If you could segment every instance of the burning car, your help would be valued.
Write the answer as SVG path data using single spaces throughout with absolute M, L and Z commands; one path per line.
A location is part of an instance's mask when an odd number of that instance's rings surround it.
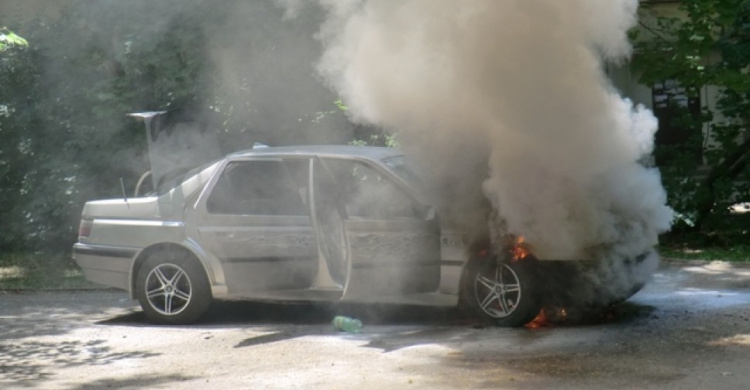
M 84 206 L 75 257 L 87 278 L 94 282 L 127 290 L 140 302 L 148 318 L 158 323 L 179 324 L 196 320 L 207 310 L 212 299 L 254 299 L 278 301 L 329 301 L 445 305 L 457 306 L 462 290 L 468 291 L 466 298 L 505 325 L 523 325 L 537 314 L 539 307 L 522 267 L 509 263 L 489 261 L 489 251 L 466 257 L 459 237 L 441 229 L 438 216 L 418 190 L 419 185 L 397 150 L 387 148 L 342 146 L 260 148 L 236 153 L 183 174 L 169 190 L 147 197 L 91 201 Z
M 281 302 L 302 301 L 402 304 L 446 306 L 467 305 L 487 320 L 502 326 L 521 326 L 538 314 L 546 296 L 560 292 L 541 290 L 534 280 L 544 265 L 518 243 L 493 249 L 489 243 L 465 246 L 461 236 L 444 225 L 424 193 L 419 177 L 411 170 L 398 149 L 354 146 L 302 146 L 298 147 L 259 147 L 216 158 L 190 170 L 165 163 L 168 153 L 151 149 L 154 193 L 137 197 L 90 201 L 84 205 L 74 257 L 89 281 L 128 291 L 139 302 L 149 321 L 166 324 L 186 324 L 200 319 L 215 299 L 245 299 Z M 160 139 L 160 114 L 144 115 L 151 142 Z

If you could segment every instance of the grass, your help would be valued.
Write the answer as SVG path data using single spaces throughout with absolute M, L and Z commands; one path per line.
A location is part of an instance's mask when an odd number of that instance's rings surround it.
M 687 231 L 676 231 L 660 236 L 660 244 L 658 251 L 662 257 L 671 259 L 686 260 L 724 261 L 742 263 L 750 263 L 750 217 L 750 213 L 739 216 L 734 216 L 730 219 L 724 219 L 725 226 L 716 226 L 711 229 L 707 228 L 699 232 Z
M 750 245 L 738 245 L 726 247 L 714 246 L 698 247 L 662 245 L 658 247 L 659 254 L 664 258 L 680 260 L 689 260 L 724 261 L 746 263 L 750 263 Z
M 57 257 L 48 255 L 32 253 L 13 253 L 11 254 L 0 254 L 0 291 L 49 290 L 62 290 L 95 289 L 102 287 L 85 280 L 81 271 L 69 257 Z

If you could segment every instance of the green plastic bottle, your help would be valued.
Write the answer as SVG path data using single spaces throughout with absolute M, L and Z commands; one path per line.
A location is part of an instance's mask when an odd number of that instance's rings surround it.
M 363 325 L 361 321 L 357 319 L 349 317 L 343 316 L 335 316 L 332 322 L 334 329 L 350 333 L 359 333 Z

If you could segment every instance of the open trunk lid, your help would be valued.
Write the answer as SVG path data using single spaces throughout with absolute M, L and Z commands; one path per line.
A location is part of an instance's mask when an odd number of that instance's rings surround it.
M 163 194 L 175 186 L 182 175 L 192 169 L 219 158 L 223 156 L 219 138 L 219 130 L 208 121 L 209 116 L 185 110 L 176 110 L 172 111 L 162 111 L 133 113 L 128 115 L 144 122 L 148 143 L 148 152 L 151 168 L 151 176 L 154 188 L 158 194 Z

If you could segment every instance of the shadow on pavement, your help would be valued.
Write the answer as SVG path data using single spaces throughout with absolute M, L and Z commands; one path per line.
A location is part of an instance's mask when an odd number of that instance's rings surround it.
M 203 319 L 190 326 L 259 325 L 306 325 L 329 324 L 334 316 L 341 315 L 358 318 L 366 325 L 414 325 L 437 326 L 466 326 L 476 328 L 489 326 L 465 310 L 457 308 L 441 308 L 417 306 L 341 304 L 337 305 L 304 303 L 290 304 L 265 303 L 242 301 L 216 301 Z M 606 310 L 589 313 L 585 316 L 578 316 L 574 319 L 557 318 L 544 325 L 556 327 L 624 323 L 648 317 L 656 309 L 652 306 L 625 302 L 614 306 Z M 104 325 L 151 325 L 140 310 L 97 322 Z
M 367 343 L 363 347 L 379 349 L 386 352 L 423 344 L 432 344 L 443 341 L 470 341 L 482 336 L 471 329 L 485 329 L 492 331 L 518 333 L 534 333 L 540 330 L 527 328 L 501 329 L 487 325 L 463 310 L 415 306 L 371 305 L 279 304 L 236 301 L 224 302 L 215 302 L 205 319 L 188 327 L 196 329 L 232 327 L 263 327 L 270 332 L 244 339 L 236 344 L 233 348 L 242 348 L 284 341 L 309 336 L 336 336 L 359 339 Z M 653 307 L 626 302 L 612 308 L 604 314 L 581 321 L 547 324 L 542 328 L 592 326 L 604 324 L 620 324 L 646 318 L 652 315 Z M 330 320 L 337 315 L 344 315 L 360 319 L 365 324 L 361 333 L 344 333 L 334 330 Z M 106 325 L 150 326 L 142 312 L 138 311 L 111 318 L 98 323 Z M 463 327 L 467 332 L 460 332 Z
M 302 303 L 298 304 L 282 304 L 234 301 L 216 301 L 204 318 L 192 326 L 251 325 L 266 325 L 273 324 L 304 325 L 327 324 L 337 315 L 344 315 L 358 318 L 368 325 L 452 325 L 481 324 L 462 310 L 426 307 L 383 305 L 334 305 Z M 97 322 L 106 325 L 150 325 L 141 310 L 113 317 Z
M 9 344 L 0 344 L 0 380 L 9 380 L 13 382 L 26 383 L 41 381 L 52 375 L 51 369 L 67 368 L 81 366 L 96 366 L 107 365 L 119 360 L 139 358 L 146 358 L 161 355 L 157 353 L 138 351 L 119 352 L 108 346 L 106 340 L 96 339 L 86 341 L 74 340 L 59 342 L 47 342 L 26 340 Z
M 102 379 L 80 384 L 70 390 L 89 390 L 108 389 L 141 388 L 145 389 L 163 387 L 169 383 L 180 382 L 195 379 L 195 376 L 173 375 L 157 375 L 143 376 L 139 375 L 134 377 L 111 379 Z

